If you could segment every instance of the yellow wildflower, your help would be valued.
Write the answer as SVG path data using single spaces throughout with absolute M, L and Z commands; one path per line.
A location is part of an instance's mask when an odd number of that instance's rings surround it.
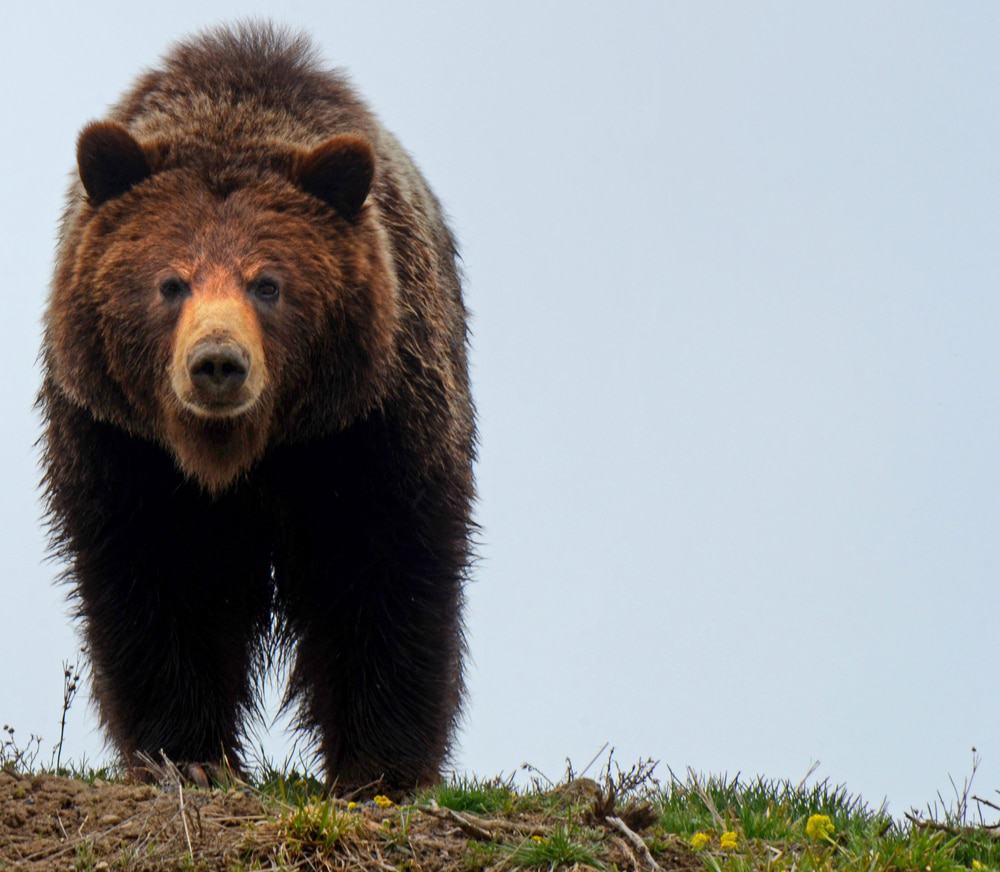
M 986 865 L 977 859 L 973 859 L 971 867 L 974 872 L 982 872 L 987 869 Z
M 807 836 L 816 840 L 829 840 L 834 832 L 835 828 L 833 823 L 830 817 L 826 815 L 814 814 L 809 817 L 805 827 Z
M 691 838 L 689 843 L 692 849 L 696 851 L 700 851 L 707 847 L 710 842 L 710 837 L 707 833 L 701 832 L 696 832 Z
M 734 850 L 737 846 L 737 841 L 738 837 L 736 832 L 732 831 L 725 831 L 720 838 L 720 847 L 724 850 Z
M 348 801 L 347 806 L 348 810 L 353 810 L 357 808 L 359 804 L 355 801 Z
M 381 808 L 387 808 L 391 807 L 395 804 L 391 799 L 384 795 L 376 795 L 373 799 L 374 803 Z
M 544 838 L 540 835 L 535 834 L 531 836 L 531 840 L 537 843 L 540 843 L 544 841 Z

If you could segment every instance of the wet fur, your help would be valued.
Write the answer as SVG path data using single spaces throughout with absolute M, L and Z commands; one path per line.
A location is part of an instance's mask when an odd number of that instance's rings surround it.
M 258 707 L 257 687 L 275 617 L 294 660 L 288 700 L 318 742 L 331 783 L 409 788 L 440 776 L 462 696 L 462 588 L 470 558 L 474 425 L 466 365 L 466 328 L 453 242 L 435 199 L 411 161 L 340 76 L 319 67 L 306 40 L 259 25 L 212 32 L 177 46 L 125 96 L 109 117 L 142 144 L 142 155 L 129 159 L 121 194 L 95 206 L 74 183 L 63 221 L 43 346 L 44 469 L 53 551 L 66 560 L 92 663 L 94 693 L 107 733 L 130 766 L 139 750 L 185 762 L 240 761 L 245 726 Z M 290 273 L 290 304 L 273 320 L 260 316 L 269 379 L 254 413 L 234 420 L 202 421 L 171 400 L 169 373 L 180 314 L 155 296 L 156 265 L 187 257 L 192 274 L 207 264 L 245 272 L 272 228 Z M 311 187 L 328 181 L 307 156 L 331 136 L 351 133 L 373 148 L 375 177 L 366 202 L 328 203 Z

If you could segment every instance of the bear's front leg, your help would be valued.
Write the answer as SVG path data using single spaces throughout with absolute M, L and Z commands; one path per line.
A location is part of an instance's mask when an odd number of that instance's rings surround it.
M 102 720 L 125 763 L 137 776 L 143 774 L 139 751 L 159 762 L 161 752 L 177 764 L 228 764 L 238 768 L 241 718 L 255 703 L 252 679 L 255 656 L 269 621 L 271 587 L 268 549 L 249 501 L 235 495 L 212 500 L 178 475 L 171 460 L 157 446 L 131 438 L 116 428 L 97 422 L 65 403 L 58 403 L 48 436 L 47 485 L 55 538 L 68 565 L 90 658 L 94 695 Z
M 330 786 L 341 792 L 369 786 L 372 793 L 405 790 L 440 780 L 461 701 L 463 638 L 461 614 L 469 547 L 469 486 L 464 479 L 408 475 L 376 454 L 380 439 L 367 427 L 362 437 L 289 453 L 280 471 L 284 494 L 276 578 L 290 634 L 297 647 L 288 696 L 300 704 L 300 723 L 318 736 Z

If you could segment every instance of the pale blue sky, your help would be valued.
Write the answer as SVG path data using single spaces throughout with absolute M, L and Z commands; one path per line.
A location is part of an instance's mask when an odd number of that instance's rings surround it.
M 568 755 L 580 766 L 609 740 L 624 761 L 650 755 L 673 767 L 798 777 L 817 759 L 820 774 L 900 811 L 927 802 L 967 771 L 973 743 L 983 754 L 979 790 L 1000 788 L 1000 696 L 996 691 L 1000 490 L 1000 6 L 994 3 L 496 3 L 179 2 L 141 7 L 96 1 L 84 5 L 20 4 L 6 13 L 0 232 L 8 292 L 0 332 L 0 470 L 4 555 L 0 644 L 0 721 L 56 739 L 63 661 L 77 647 L 39 528 L 32 400 L 39 376 L 35 361 L 57 218 L 77 134 L 179 35 L 241 15 L 267 15 L 311 32 L 331 65 L 342 66 L 419 162 L 450 214 L 462 247 L 473 319 L 473 369 L 482 440 L 479 474 L 483 559 L 469 593 L 470 697 L 455 763 L 482 775 L 511 770 L 524 760 L 557 773 Z M 71 714 L 66 751 L 96 757 L 102 746 L 92 715 L 79 706 Z M 266 746 L 279 755 L 286 739 L 275 732 Z

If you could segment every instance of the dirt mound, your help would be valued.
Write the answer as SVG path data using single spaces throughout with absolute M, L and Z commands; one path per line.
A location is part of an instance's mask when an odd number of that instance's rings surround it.
M 204 858 L 208 868 L 224 868 L 230 860 L 238 860 L 248 824 L 266 818 L 260 799 L 238 791 L 165 791 L 157 787 L 85 782 L 45 775 L 15 775 L 0 771 L 0 868 L 5 863 L 19 869 L 131 869 L 138 870 L 170 868 L 187 857 L 189 840 L 195 856 Z

